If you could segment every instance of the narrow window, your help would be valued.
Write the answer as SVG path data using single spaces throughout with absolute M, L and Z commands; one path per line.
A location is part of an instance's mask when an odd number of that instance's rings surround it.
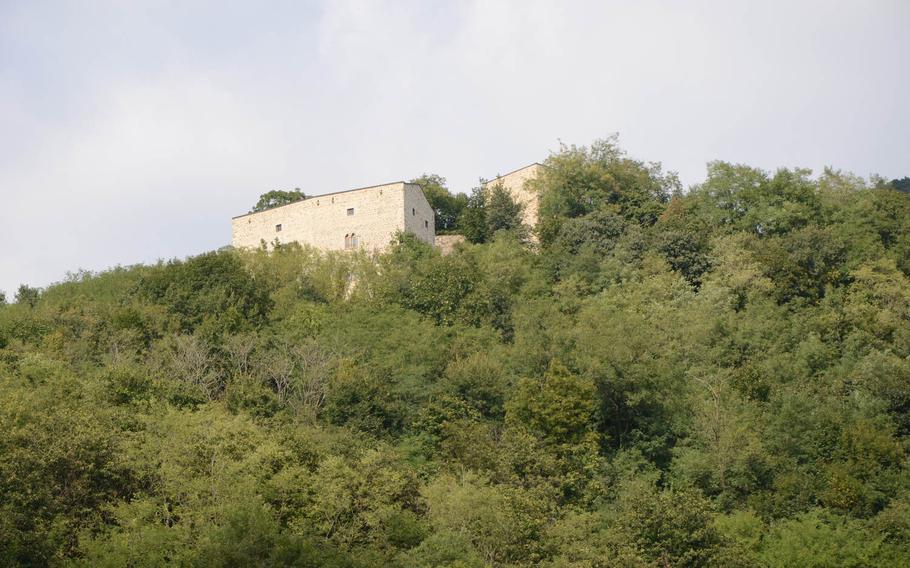
M 281 232 L 282 230 L 282 225 L 280 224 L 276 224 L 275 227 L 275 231 L 277 232 Z
M 347 215 L 349 216 L 353 216 L 354 214 L 354 208 L 347 208 Z
M 428 220 L 425 220 L 425 228 L 428 229 Z
M 346 249 L 350 249 L 351 247 L 351 237 L 348 233 L 347 235 L 346 233 L 344 243 L 344 248 Z
M 351 237 L 352 241 L 352 248 L 355 248 L 359 246 L 360 241 L 359 237 L 354 234 L 353 233 Z
M 416 209 L 412 208 L 412 216 L 415 215 L 416 215 Z

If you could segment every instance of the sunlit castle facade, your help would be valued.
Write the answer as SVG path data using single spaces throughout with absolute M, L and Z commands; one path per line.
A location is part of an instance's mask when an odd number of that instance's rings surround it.
M 305 198 L 301 201 L 232 218 L 232 245 L 236 248 L 256 248 L 263 244 L 296 242 L 325 250 L 352 250 L 381 251 L 388 247 L 397 232 L 409 232 L 430 245 L 434 245 L 435 236 L 434 213 L 419 184 L 397 182 Z

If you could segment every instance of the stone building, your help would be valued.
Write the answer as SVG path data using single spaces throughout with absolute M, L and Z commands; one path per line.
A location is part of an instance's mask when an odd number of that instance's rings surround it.
M 433 246 L 435 237 L 434 214 L 419 185 L 403 182 L 391 183 L 310 197 L 304 200 L 258 212 L 237 216 L 232 219 L 232 245 L 236 248 L 257 248 L 263 241 L 271 245 L 277 239 L 279 243 L 297 242 L 325 250 L 346 250 L 361 249 L 369 251 L 380 251 L 387 248 L 397 231 L 413 233 L 419 239 Z
M 502 185 L 516 202 L 523 206 L 522 215 L 522 223 L 533 229 L 538 222 L 539 202 L 537 193 L 526 187 L 526 182 L 537 177 L 545 166 L 539 163 L 534 163 L 484 182 L 484 188 L 490 188 L 496 185 Z

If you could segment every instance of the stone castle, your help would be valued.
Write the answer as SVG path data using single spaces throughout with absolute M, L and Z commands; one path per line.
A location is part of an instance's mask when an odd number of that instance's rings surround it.
M 388 247 L 397 232 L 409 232 L 430 245 L 444 244 L 436 242 L 434 212 L 419 185 L 405 182 L 396 182 L 309 197 L 304 200 L 253 213 L 237 216 L 232 219 L 232 246 L 236 248 L 257 248 L 264 242 L 268 244 L 296 242 L 324 250 L 362 250 L 378 252 Z M 525 182 L 537 175 L 542 166 L 536 163 L 487 181 L 484 185 L 501 184 L 523 208 L 522 221 L 531 228 L 537 223 L 537 195 L 525 188 Z

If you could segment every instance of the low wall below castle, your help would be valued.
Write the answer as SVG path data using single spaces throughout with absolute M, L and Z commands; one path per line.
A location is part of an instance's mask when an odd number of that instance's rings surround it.
M 452 253 L 457 245 L 466 241 L 464 235 L 435 235 L 435 245 L 440 251 L 444 255 Z

